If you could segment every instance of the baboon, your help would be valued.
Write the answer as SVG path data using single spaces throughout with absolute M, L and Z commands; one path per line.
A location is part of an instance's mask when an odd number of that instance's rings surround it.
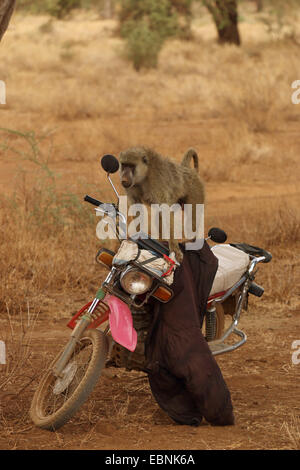
M 119 157 L 120 161 L 120 180 L 127 193 L 129 204 L 140 203 L 149 205 L 154 204 L 168 204 L 169 206 L 178 203 L 183 207 L 184 203 L 193 205 L 193 218 L 192 222 L 193 230 L 196 230 L 196 211 L 194 206 L 197 204 L 203 204 L 205 197 L 204 184 L 198 174 L 198 156 L 195 150 L 191 148 L 184 154 L 181 164 L 175 162 L 162 156 L 152 149 L 143 147 L 134 147 L 121 152 Z M 170 251 L 175 251 L 176 259 L 181 263 L 183 256 L 178 244 L 171 233 L 169 244 Z M 194 168 L 190 168 L 190 162 L 193 158 L 194 164 Z

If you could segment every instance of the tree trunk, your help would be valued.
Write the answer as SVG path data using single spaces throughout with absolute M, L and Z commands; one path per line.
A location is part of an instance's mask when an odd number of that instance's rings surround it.
M 256 5 L 257 9 L 257 12 L 261 12 L 263 9 L 263 0 L 255 0 Z
M 102 16 L 106 19 L 110 19 L 113 17 L 114 13 L 114 5 L 113 0 L 104 0 L 103 5 Z
M 204 0 L 204 4 L 208 9 L 212 15 L 217 28 L 219 40 L 220 43 L 232 43 L 238 45 L 241 43 L 238 28 L 238 17 L 237 0 Z
M 7 28 L 12 14 L 15 6 L 16 0 L 0 0 L 0 42 Z

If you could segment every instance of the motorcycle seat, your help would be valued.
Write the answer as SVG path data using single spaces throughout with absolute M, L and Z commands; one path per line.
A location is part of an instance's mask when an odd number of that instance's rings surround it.
M 211 291 L 209 295 L 213 295 L 220 292 L 224 292 L 230 288 L 236 283 L 238 282 L 249 266 L 250 258 L 248 254 L 228 244 L 214 245 L 211 249 L 213 253 L 218 259 L 218 267 L 212 287 Z

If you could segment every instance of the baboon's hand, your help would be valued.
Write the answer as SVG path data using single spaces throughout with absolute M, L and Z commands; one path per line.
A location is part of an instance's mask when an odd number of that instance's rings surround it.
M 183 259 L 183 254 L 180 249 L 179 247 L 178 250 L 175 250 L 175 254 L 176 258 L 179 263 L 182 263 Z
M 170 240 L 169 245 L 170 252 L 174 251 L 175 253 L 176 259 L 180 264 L 183 260 L 183 254 L 179 247 L 178 243 L 171 241 Z

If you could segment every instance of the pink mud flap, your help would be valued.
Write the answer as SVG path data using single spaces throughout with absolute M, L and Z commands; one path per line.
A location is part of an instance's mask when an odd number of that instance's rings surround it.
M 109 318 L 110 327 L 112 336 L 115 341 L 130 351 L 134 351 L 136 347 L 137 343 L 137 333 L 133 326 L 132 314 L 128 306 L 122 301 L 116 297 L 111 295 L 107 294 L 104 301 L 108 303 L 110 309 Z

